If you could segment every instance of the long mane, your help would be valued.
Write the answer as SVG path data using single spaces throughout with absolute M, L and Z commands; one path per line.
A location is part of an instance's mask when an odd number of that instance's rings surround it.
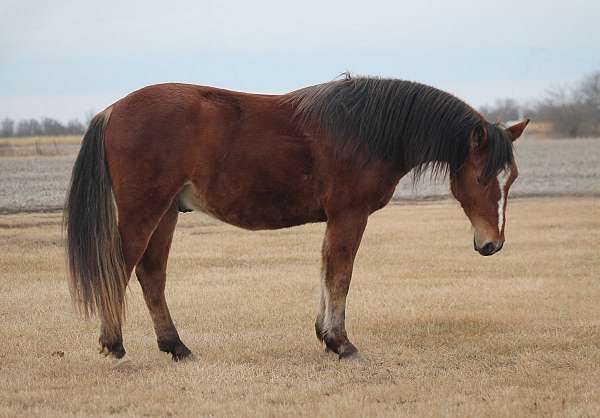
M 483 175 L 487 178 L 493 176 L 513 163 L 512 141 L 499 125 L 490 124 L 475 110 L 455 96 L 430 86 L 410 81 L 372 77 L 355 77 L 345 74 L 345 78 L 301 89 L 287 94 L 284 99 L 294 106 L 294 119 L 302 128 L 315 130 L 332 140 L 338 147 L 366 156 L 367 161 L 376 160 L 387 161 L 409 170 L 414 168 L 413 172 L 415 181 L 430 167 L 434 177 L 457 174 L 469 154 L 469 140 L 477 127 L 487 131 L 489 151 Z

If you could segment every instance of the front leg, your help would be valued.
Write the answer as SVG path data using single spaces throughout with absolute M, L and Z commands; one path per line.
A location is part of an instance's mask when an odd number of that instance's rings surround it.
M 367 222 L 368 212 L 347 212 L 329 218 L 327 225 L 322 251 L 322 271 L 320 308 L 315 325 L 317 337 L 326 344 L 327 349 L 338 354 L 340 359 L 358 355 L 358 350 L 348 339 L 345 327 L 345 317 L 346 297 L 349 289 L 352 273 L 354 260 Z

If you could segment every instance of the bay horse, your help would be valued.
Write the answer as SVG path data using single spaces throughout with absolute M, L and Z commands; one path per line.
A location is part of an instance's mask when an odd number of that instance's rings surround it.
M 321 297 L 315 324 L 317 337 L 341 359 L 360 356 L 345 330 L 345 307 L 356 254 L 370 214 L 389 203 L 399 180 L 412 170 L 416 180 L 429 168 L 436 175 L 449 176 L 452 192 L 474 227 L 474 248 L 485 257 L 500 251 L 504 242 L 507 195 L 517 175 L 512 142 L 521 135 L 529 120 L 507 127 L 490 122 L 464 102 L 444 91 L 412 81 L 345 75 L 347 77 L 280 95 L 250 94 L 203 86 L 172 83 L 148 86 L 126 96 L 95 116 L 87 130 L 73 170 L 64 212 L 70 290 L 73 300 L 83 314 L 101 317 L 100 342 L 101 352 L 121 359 L 125 354 L 122 338 L 125 290 L 134 268 L 150 313 L 160 350 L 171 354 L 175 362 L 191 356 L 191 351 L 183 344 L 173 323 L 164 295 L 167 260 L 179 212 L 199 211 L 230 224 L 250 230 L 278 229 L 314 222 L 327 222 L 322 249 Z

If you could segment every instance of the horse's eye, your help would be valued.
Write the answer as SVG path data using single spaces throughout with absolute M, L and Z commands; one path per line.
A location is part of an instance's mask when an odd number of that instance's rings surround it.
M 483 181 L 481 176 L 477 176 L 476 180 L 478 184 L 483 186 Z

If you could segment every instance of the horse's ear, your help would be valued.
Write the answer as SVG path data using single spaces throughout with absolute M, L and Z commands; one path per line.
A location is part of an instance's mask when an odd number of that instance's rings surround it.
M 513 125 L 505 130 L 509 133 L 509 134 L 513 142 L 521 136 L 525 128 L 528 124 L 530 121 L 530 119 L 525 119 L 525 120 L 514 125 Z
M 488 140 L 488 134 L 486 129 L 483 126 L 479 125 L 472 130 L 470 140 L 470 147 L 471 151 L 478 152 L 482 150 L 487 146 Z

